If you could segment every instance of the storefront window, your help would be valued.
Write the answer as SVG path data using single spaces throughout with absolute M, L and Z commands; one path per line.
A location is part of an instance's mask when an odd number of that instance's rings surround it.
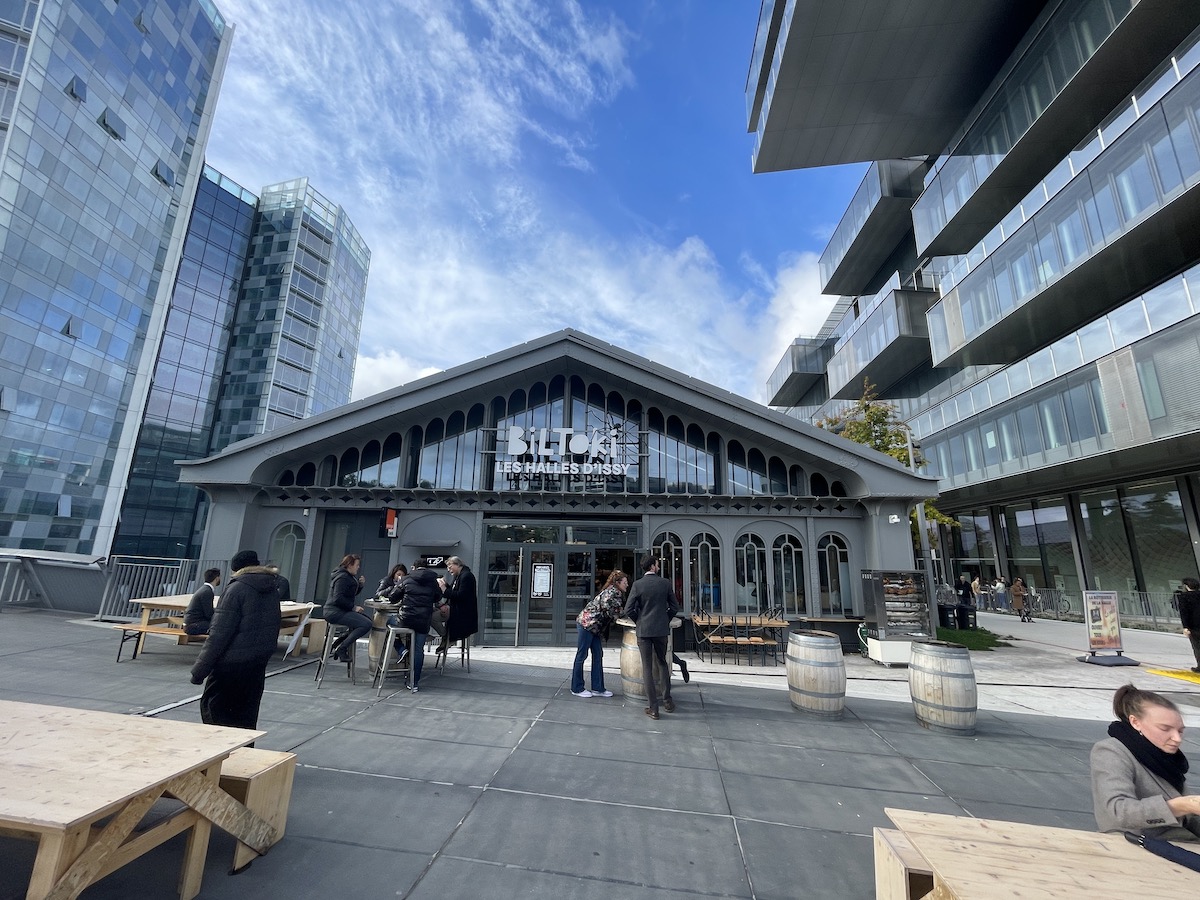
M 1177 586 L 1180 578 L 1195 572 L 1196 568 L 1178 489 L 1174 479 L 1128 487 L 1123 493 L 1122 501 L 1138 556 L 1144 590 L 1152 592 L 1170 592 Z
M 736 613 L 757 613 L 766 610 L 769 606 L 767 599 L 766 547 L 761 538 L 754 534 L 747 534 L 739 537 L 735 543 Z
M 652 546 L 652 551 L 661 561 L 661 569 L 660 574 L 672 584 L 675 590 L 676 597 L 681 599 L 685 596 L 684 592 L 683 577 L 684 568 L 683 561 L 683 545 L 678 536 L 670 532 L 660 532 L 654 539 Z
M 270 541 L 270 552 L 267 558 L 277 566 L 281 575 L 288 579 L 294 590 L 299 586 L 301 567 L 305 552 L 306 536 L 304 529 L 296 523 L 287 523 L 277 528 Z
M 1083 493 L 1080 497 L 1080 515 L 1085 541 L 1085 551 L 1088 555 L 1090 588 L 1098 590 L 1128 590 L 1133 579 L 1134 567 L 1127 533 L 1116 489 Z
M 720 547 L 718 538 L 711 533 L 702 532 L 691 539 L 688 561 L 692 611 L 717 612 L 722 611 L 722 599 L 720 569 Z
M 821 612 L 825 615 L 842 615 L 853 612 L 848 549 L 844 539 L 835 535 L 825 535 L 818 543 L 818 558 L 821 598 Z
M 1076 594 L 1081 590 L 1070 533 L 1071 526 L 1067 509 L 1062 498 L 1039 499 L 1033 513 L 1047 576 L 1054 586 L 1062 585 L 1061 589 Z M 1025 577 L 1024 573 L 1014 569 L 1008 573 L 1010 579 L 1019 575 Z M 1035 583 L 1042 583 L 1035 577 Z
M 784 614 L 801 615 L 807 614 L 804 571 L 803 549 L 800 539 L 794 535 L 782 535 L 775 540 L 772 552 L 774 587 L 774 606 L 783 610 Z
M 1029 585 L 1043 586 L 1065 590 L 1066 585 L 1047 581 L 1047 577 L 1043 572 L 1036 524 L 1030 502 L 1005 506 L 1003 513 L 1004 537 L 1007 560 L 1007 573 L 1009 578 L 1019 575 Z

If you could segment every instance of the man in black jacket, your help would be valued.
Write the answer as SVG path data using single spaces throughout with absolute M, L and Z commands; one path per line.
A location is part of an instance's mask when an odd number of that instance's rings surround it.
M 231 559 L 232 576 L 215 610 L 208 638 L 191 671 L 192 684 L 205 683 L 200 703 L 201 718 L 205 724 L 256 729 L 268 661 L 276 649 L 280 627 L 279 588 L 276 573 L 261 565 L 254 550 L 242 550 Z
M 434 606 L 441 597 L 438 575 L 427 567 L 426 560 L 419 558 L 414 563 L 412 569 L 389 594 L 389 599 L 401 606 L 397 615 L 389 617 L 388 624 L 412 629 L 414 633 L 411 692 L 418 692 L 423 663 L 424 645 L 430 629 Z
M 636 623 L 636 634 L 641 660 L 643 678 L 648 705 L 643 711 L 652 719 L 659 719 L 658 683 L 655 677 L 654 664 L 656 658 L 661 668 L 663 687 L 662 706 L 668 713 L 676 710 L 670 691 L 671 667 L 667 660 L 666 651 L 671 621 L 679 611 L 672 584 L 659 574 L 660 560 L 650 553 L 642 561 L 643 576 L 632 587 L 623 614 Z
M 1189 639 L 1197 664 L 1192 671 L 1200 674 L 1200 580 L 1192 577 L 1182 579 L 1182 583 L 1185 590 L 1178 595 L 1178 607 L 1184 633 Z

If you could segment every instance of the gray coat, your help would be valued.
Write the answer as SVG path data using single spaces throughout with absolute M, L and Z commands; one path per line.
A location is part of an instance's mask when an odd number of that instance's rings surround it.
M 673 588 L 668 580 L 657 574 L 646 572 L 632 587 L 624 609 L 624 615 L 636 621 L 636 635 L 638 639 L 661 637 L 667 637 L 670 633 L 670 624 L 678 609 Z
M 1200 841 L 1200 817 L 1189 815 L 1180 820 L 1169 809 L 1166 800 L 1181 796 L 1179 791 L 1147 770 L 1118 739 L 1110 737 L 1095 743 L 1090 758 L 1094 812 L 1099 832 L 1118 832 L 1129 831 L 1174 841 Z

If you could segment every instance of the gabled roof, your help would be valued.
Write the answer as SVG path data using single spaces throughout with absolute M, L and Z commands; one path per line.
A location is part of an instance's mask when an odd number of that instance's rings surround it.
M 808 460 L 826 473 L 843 479 L 852 496 L 926 497 L 936 495 L 936 479 L 914 474 L 890 457 L 752 401 L 575 330 L 565 329 L 362 399 L 268 433 L 236 443 L 208 459 L 179 461 L 182 482 L 204 485 L 269 484 L 283 468 L 359 446 L 395 430 L 388 421 L 432 418 L 483 400 L 486 394 L 507 394 L 512 390 L 565 372 L 628 387 L 626 395 L 717 429 L 743 431 L 764 452 L 777 453 L 803 465 Z

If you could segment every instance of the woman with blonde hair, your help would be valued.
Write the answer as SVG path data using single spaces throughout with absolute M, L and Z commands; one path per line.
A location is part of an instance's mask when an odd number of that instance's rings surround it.
M 573 695 L 581 697 L 612 697 L 613 693 L 605 689 L 603 671 L 603 646 L 602 635 L 607 625 L 620 616 L 624 603 L 624 599 L 630 583 L 629 577 L 622 570 L 613 570 L 609 575 L 601 591 L 587 603 L 577 617 L 577 652 L 573 663 L 571 688 Z M 591 657 L 591 691 L 584 688 L 583 663 L 590 651 Z
M 1113 699 L 1113 709 L 1118 719 L 1108 726 L 1109 737 L 1096 743 L 1091 752 L 1091 778 L 1095 819 L 1101 832 L 1131 832 L 1172 841 L 1200 841 L 1200 796 L 1186 794 L 1187 759 L 1180 750 L 1184 726 L 1178 707 L 1170 700 L 1154 692 L 1138 689 L 1129 683 L 1117 689 Z

